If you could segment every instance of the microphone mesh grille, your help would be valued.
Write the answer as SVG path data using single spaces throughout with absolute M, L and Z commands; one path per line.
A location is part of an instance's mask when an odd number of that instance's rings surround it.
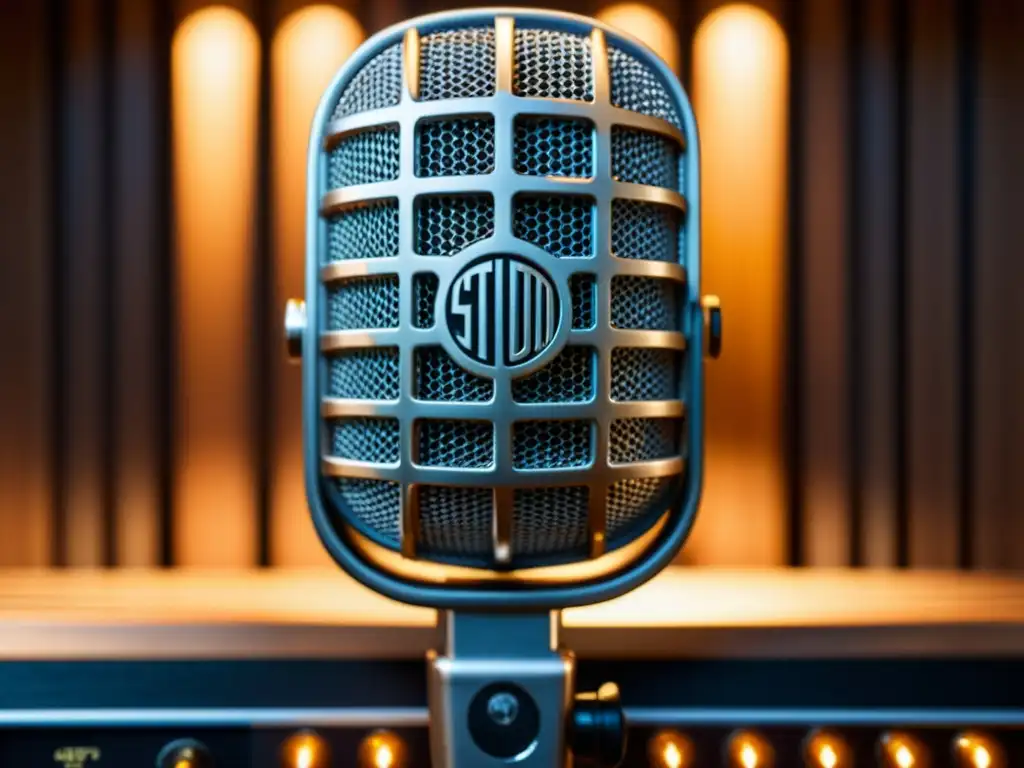
M 587 101 L 593 101 L 593 68 L 590 42 L 587 38 L 558 31 L 539 29 L 517 29 L 515 35 L 515 66 L 513 88 L 516 95 L 534 98 L 557 98 Z
M 324 418 L 323 449 L 328 459 L 359 463 L 359 470 L 335 463 L 328 486 L 340 515 L 396 549 L 411 535 L 417 557 L 466 558 L 475 565 L 493 562 L 498 507 L 505 503 L 511 516 L 509 545 L 514 559 L 547 556 L 571 560 L 587 556 L 595 510 L 602 513 L 607 541 L 644 532 L 669 506 L 682 469 L 665 470 L 666 462 L 686 456 L 681 407 L 687 354 L 678 337 L 684 329 L 685 273 L 665 265 L 682 264 L 685 218 L 682 123 L 675 99 L 654 67 L 612 44 L 598 47 L 591 34 L 517 23 L 503 39 L 491 25 L 423 31 L 418 38 L 418 70 L 404 69 L 402 44 L 389 45 L 363 65 L 342 90 L 328 131 L 324 191 L 345 193 L 325 208 L 326 235 L 322 263 L 333 267 L 323 286 L 322 330 L 338 334 L 325 345 L 323 387 L 332 414 Z M 429 259 L 454 257 L 483 240 L 506 241 L 510 234 L 566 264 L 572 330 L 564 349 L 531 374 L 502 380 L 470 373 L 441 346 L 442 288 L 450 278 Z M 506 109 L 508 82 L 521 107 Z M 596 466 L 614 474 L 592 481 Z M 644 402 L 656 403 L 657 416 L 648 417 Z M 506 466 L 524 474 L 509 482 Z M 664 333 L 651 339 L 632 331 Z
M 491 96 L 495 93 L 496 70 L 494 29 L 489 27 L 457 29 L 437 32 L 422 37 L 420 98 L 425 101 Z
M 354 207 L 332 217 L 328 223 L 328 260 L 333 262 L 354 259 L 367 259 L 397 256 L 399 251 L 398 200 L 388 199 Z

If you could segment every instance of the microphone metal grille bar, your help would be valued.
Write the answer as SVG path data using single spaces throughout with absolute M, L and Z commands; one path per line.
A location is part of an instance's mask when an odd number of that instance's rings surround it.
M 683 370 L 687 353 L 682 229 L 687 215 L 682 160 L 687 147 L 673 101 L 647 65 L 607 42 L 601 29 L 567 31 L 500 16 L 490 25 L 406 30 L 402 43 L 384 49 L 352 76 L 324 132 L 321 210 L 327 238 L 319 273 L 325 309 L 318 325 L 326 370 L 320 395 L 324 434 L 321 470 L 356 518 L 409 555 L 479 555 L 487 547 L 494 561 L 508 563 L 521 554 L 602 555 L 608 543 L 637 523 L 637 510 L 656 509 L 685 469 Z M 468 254 L 530 253 L 548 253 L 545 267 L 571 300 L 571 322 L 563 350 L 538 371 L 515 377 L 499 364 L 485 377 L 462 367 L 445 351 L 438 293 Z M 402 510 L 385 523 L 383 508 Z M 376 444 L 359 451 L 359 435 Z

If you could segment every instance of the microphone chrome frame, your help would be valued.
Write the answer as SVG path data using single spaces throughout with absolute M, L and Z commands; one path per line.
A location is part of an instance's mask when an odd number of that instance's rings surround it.
M 673 73 L 639 41 L 590 18 L 557 12 L 497 8 L 443 13 L 420 17 L 384 30 L 366 42 L 344 66 L 325 93 L 314 118 L 308 164 L 308 206 L 306 295 L 308 319 L 302 339 L 304 448 L 307 491 L 315 527 L 329 553 L 351 575 L 374 590 L 403 602 L 454 609 L 502 606 L 510 610 L 553 609 L 607 600 L 635 588 L 669 564 L 683 543 L 694 521 L 702 483 L 703 403 L 703 312 L 700 299 L 699 155 L 696 126 L 690 103 Z M 602 370 L 595 399 L 584 403 L 530 405 L 514 403 L 508 394 L 513 375 L 499 366 L 484 373 L 494 379 L 495 399 L 487 403 L 425 403 L 413 401 L 408 383 L 414 347 L 440 343 L 459 363 L 472 370 L 438 322 L 432 330 L 411 329 L 409 302 L 401 302 L 399 328 L 322 333 L 327 281 L 378 274 L 398 274 L 401 288 L 407 291 L 416 272 L 432 272 L 439 277 L 438 303 L 458 269 L 475 256 L 501 253 L 526 254 L 549 272 L 562 291 L 573 273 L 591 274 L 608 286 L 612 277 L 627 275 L 668 278 L 681 283 L 685 295 L 681 332 L 624 330 L 610 327 L 607 301 L 597 307 L 597 324 L 589 330 L 560 329 L 553 350 L 567 343 L 595 347 Z M 384 571 L 341 533 L 324 500 L 323 478 L 332 474 L 398 481 L 402 488 L 403 529 L 410 530 L 407 471 L 415 474 L 414 482 L 496 487 L 495 552 L 507 545 L 513 488 L 517 486 L 603 484 L 626 478 L 684 475 L 680 499 L 645 552 L 624 564 L 603 554 L 605 502 L 591 502 L 591 557 L 608 557 L 610 572 L 559 584 L 508 580 L 431 584 Z M 411 222 L 418 194 L 491 193 L 495 207 L 495 235 L 449 258 L 415 255 L 408 226 L 397 257 L 321 264 L 322 244 L 327 240 L 324 213 L 361 201 L 391 198 L 398 200 L 400 221 Z M 419 37 L 437 29 L 493 23 L 496 36 L 497 87 L 494 96 L 422 102 L 416 100 L 418 69 L 405 59 L 418 55 Z M 593 102 L 518 97 L 513 94 L 514 25 L 534 23 L 575 34 L 591 34 L 594 68 Z M 587 179 L 522 176 L 515 172 L 512 158 L 514 121 L 518 116 L 578 117 L 593 122 L 597 143 L 594 177 Z M 599 211 L 592 259 L 557 259 L 512 235 L 512 201 L 517 193 L 583 194 L 592 197 Z M 423 118 L 482 115 L 495 116 L 495 172 L 485 176 L 417 177 L 414 170 L 416 124 Z M 525 419 L 584 418 L 598 422 L 595 463 L 582 469 L 552 472 L 513 470 L 509 434 L 513 422 Z M 610 254 L 611 199 L 639 200 L 678 207 L 685 217 L 684 264 L 614 258 Z M 403 395 L 395 402 L 333 402 L 324 397 L 323 352 L 362 346 L 398 346 L 405 371 Z M 498 436 L 494 466 L 486 471 L 412 467 L 411 430 L 415 418 L 492 419 Z M 615 347 L 673 348 L 685 351 L 688 402 L 613 402 L 609 396 L 610 352 Z M 613 180 L 610 144 L 613 124 L 674 136 L 683 145 L 685 193 Z M 400 173 L 397 180 L 331 190 L 325 189 L 327 150 L 347 133 L 390 123 L 400 124 Z M 322 419 L 339 415 L 399 417 L 403 455 L 400 464 L 382 467 L 322 456 Z M 682 416 L 686 413 L 688 457 L 614 466 L 608 462 L 608 429 L 613 418 Z M 659 72 L 679 111 L 683 131 L 661 119 L 614 107 L 610 98 L 610 75 L 605 46 L 607 40 Z M 403 41 L 403 86 L 400 104 L 332 120 L 331 113 L 349 79 L 384 48 Z M 533 363 L 535 368 L 551 358 L 547 354 Z

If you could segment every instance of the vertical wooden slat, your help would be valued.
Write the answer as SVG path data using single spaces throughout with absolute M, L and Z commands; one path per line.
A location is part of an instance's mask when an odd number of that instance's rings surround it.
M 958 449 L 959 422 L 958 371 L 962 359 L 958 341 L 958 316 L 961 286 L 958 280 L 958 221 L 956 29 L 953 0 L 912 0 L 910 8 L 910 54 L 907 282 L 907 449 L 911 564 L 918 567 L 955 567 L 957 560 L 959 482 L 961 477 Z
M 848 562 L 849 518 L 849 430 L 847 400 L 850 394 L 847 346 L 848 251 L 847 246 L 847 93 L 848 80 L 844 5 L 842 0 L 819 0 L 805 4 L 803 80 L 802 106 L 805 172 L 803 189 L 794 191 L 803 206 L 803 294 L 796 299 L 802 302 L 803 401 L 802 436 L 804 560 L 807 565 L 835 566 Z
M 775 16 L 753 7 L 728 5 L 702 19 L 694 43 L 694 105 L 702 139 L 703 291 L 720 295 L 728 329 L 723 356 L 706 369 L 706 478 L 701 511 L 684 554 L 686 561 L 752 565 L 780 564 L 785 560 L 787 523 L 782 455 L 782 406 L 785 257 L 787 195 L 788 95 L 788 44 Z
M 115 304 L 118 316 L 115 326 L 116 352 L 114 380 L 116 438 L 115 443 L 116 488 L 115 505 L 117 563 L 128 566 L 155 565 L 159 558 L 159 396 L 158 365 L 161 352 L 158 334 L 159 293 L 166 289 L 159 279 L 162 250 L 158 240 L 160 212 L 158 130 L 159 100 L 164 98 L 158 75 L 157 7 L 154 0 L 118 0 L 116 11 L 117 29 L 115 103 L 115 178 L 113 203 L 116 216 L 114 248 L 117 274 Z
M 252 296 L 259 42 L 251 20 L 234 9 L 219 6 L 201 9 L 178 24 L 172 47 L 172 110 L 176 236 L 176 396 L 174 514 L 175 560 L 185 566 L 247 566 L 256 563 L 256 480 L 252 446 Z
M 1012 0 L 994 0 L 979 4 L 981 44 L 978 64 L 977 169 L 976 185 L 963 191 L 976 196 L 976 318 L 975 329 L 976 361 L 973 414 L 976 426 L 974 509 L 975 516 L 974 549 L 977 567 L 989 569 L 1024 568 L 1024 363 L 1024 303 L 1020 295 L 1024 280 L 1024 260 L 1021 256 L 1021 245 L 1024 241 L 1024 221 L 1018 201 L 1020 181 L 1024 176 L 1024 98 L 1020 89 L 1024 76 L 1024 7 Z
M 273 275 L 272 306 L 273 330 L 270 371 L 273 381 L 273 408 L 272 475 L 270 479 L 271 519 L 271 556 L 272 564 L 290 566 L 329 565 L 331 561 L 315 533 L 305 497 L 301 421 L 301 371 L 285 359 L 280 329 L 286 300 L 304 295 L 306 180 L 306 157 L 313 114 L 324 91 L 341 65 L 362 41 L 364 31 L 353 16 L 342 9 L 321 7 L 294 11 L 283 19 L 274 33 L 271 59 L 270 194 Z
M 857 218 L 849 223 L 859 231 L 857 252 L 851 255 L 855 263 L 856 286 L 852 299 L 859 303 L 860 332 L 856 353 L 857 366 L 851 398 L 859 398 L 860 423 L 850 427 L 861 430 L 857 456 L 861 526 L 860 552 L 865 566 L 889 566 L 895 564 L 896 486 L 896 444 L 897 418 L 895 395 L 896 340 L 899 333 L 896 321 L 896 266 L 901 257 L 896 231 L 897 107 L 894 11 L 892 0 L 869 0 L 858 5 L 860 20 L 859 91 L 856 96 L 856 150 L 859 175 Z
M 0 115 L 0 214 L 0 325 L 9 330 L 0 390 L 0 566 L 43 566 L 49 561 L 51 524 L 49 504 L 53 479 L 50 469 L 50 342 L 52 317 L 50 305 L 50 232 L 58 217 L 50 206 L 54 159 L 50 156 L 49 33 L 48 4 L 34 0 L 16 0 L 5 5 L 0 30 L 0 93 L 4 93 Z
M 65 186 L 65 210 L 57 212 L 58 225 L 64 228 L 61 271 L 54 277 L 63 284 L 65 359 L 63 373 L 64 419 L 60 429 L 65 460 L 66 508 L 66 538 L 64 545 L 69 566 L 95 566 L 103 562 L 104 502 L 103 473 L 104 449 L 104 302 L 109 301 L 109 285 L 105 283 L 103 192 L 104 173 L 103 130 L 104 87 L 101 60 L 101 4 L 96 0 L 84 0 L 67 4 L 65 26 L 66 39 L 64 93 L 65 120 L 61 132 L 60 182 Z

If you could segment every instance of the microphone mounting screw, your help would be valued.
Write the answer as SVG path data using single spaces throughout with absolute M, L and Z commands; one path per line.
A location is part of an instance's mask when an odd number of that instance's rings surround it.
M 302 345 L 307 323 L 306 303 L 302 300 L 290 299 L 286 305 L 284 325 L 286 348 L 289 360 L 293 362 L 300 362 L 302 355 Z
M 487 707 L 488 716 L 497 724 L 503 726 L 507 726 L 514 722 L 518 714 L 519 707 L 519 703 L 515 695 L 507 691 L 503 691 L 495 694 L 489 699 Z

